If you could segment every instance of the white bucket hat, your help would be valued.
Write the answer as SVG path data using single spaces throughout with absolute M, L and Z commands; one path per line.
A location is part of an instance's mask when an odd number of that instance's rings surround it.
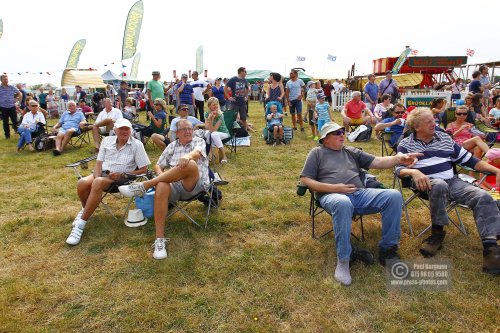
M 138 227 L 147 224 L 147 220 L 146 216 L 145 218 L 141 209 L 132 209 L 134 210 L 129 210 L 127 219 L 124 221 L 126 226 L 131 227 Z

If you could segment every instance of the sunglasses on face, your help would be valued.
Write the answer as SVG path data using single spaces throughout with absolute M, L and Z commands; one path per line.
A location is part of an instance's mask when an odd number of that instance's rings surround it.
M 456 113 L 457 116 L 465 116 L 468 114 L 466 113 Z
M 329 133 L 329 134 L 337 136 L 344 135 L 345 133 L 345 129 L 341 129 L 334 131 Z
M 30 105 L 30 107 L 38 107 L 38 105 Z
M 394 114 L 403 114 L 406 112 L 404 111 L 400 111 L 398 112 L 394 112 Z
M 181 108 L 181 110 L 186 111 L 190 109 L 187 108 Z

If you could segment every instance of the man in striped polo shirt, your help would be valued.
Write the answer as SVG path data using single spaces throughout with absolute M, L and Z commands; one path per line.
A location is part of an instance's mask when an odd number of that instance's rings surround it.
M 433 257 L 442 247 L 445 234 L 443 227 L 448 224 L 447 206 L 449 199 L 472 208 L 478 231 L 483 243 L 483 271 L 490 274 L 500 275 L 500 248 L 497 243 L 500 232 L 500 212 L 496 201 L 485 191 L 460 179 L 453 171 L 453 164 L 461 164 L 482 172 L 488 172 L 496 175 L 497 187 L 500 187 L 500 170 L 474 157 L 463 148 L 453 141 L 449 135 L 440 131 L 436 131 L 433 114 L 429 108 L 418 108 L 409 115 L 407 122 L 413 133 L 399 143 L 398 152 L 404 153 L 417 152 L 424 154 L 412 168 L 397 166 L 396 173 L 400 176 L 411 176 L 418 190 L 423 191 L 428 191 L 432 225 L 431 236 L 424 240 L 420 251 L 424 257 Z

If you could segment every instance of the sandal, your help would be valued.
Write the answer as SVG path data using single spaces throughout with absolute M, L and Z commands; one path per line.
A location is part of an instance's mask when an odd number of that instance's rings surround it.
M 220 162 L 220 164 L 225 164 L 229 161 L 226 159 L 222 159 Z

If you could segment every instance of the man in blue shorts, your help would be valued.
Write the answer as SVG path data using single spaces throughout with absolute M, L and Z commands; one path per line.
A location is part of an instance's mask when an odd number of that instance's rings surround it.
M 301 128 L 301 132 L 304 132 L 304 128 L 302 116 L 302 97 L 303 99 L 302 90 L 305 85 L 303 81 L 298 78 L 298 73 L 296 69 L 292 69 L 290 73 L 290 80 L 286 84 L 286 88 L 285 92 L 286 98 L 290 107 L 290 112 L 292 116 L 292 121 L 294 130 L 297 130 L 296 124 L 298 119 Z
M 68 111 L 64 112 L 59 121 L 53 128 L 54 131 L 57 131 L 56 142 L 56 147 L 53 151 L 53 155 L 56 156 L 61 155 L 65 147 L 75 133 L 80 133 L 81 127 L 86 124 L 86 120 L 84 114 L 76 111 L 76 103 L 73 101 L 69 101 L 67 105 Z

